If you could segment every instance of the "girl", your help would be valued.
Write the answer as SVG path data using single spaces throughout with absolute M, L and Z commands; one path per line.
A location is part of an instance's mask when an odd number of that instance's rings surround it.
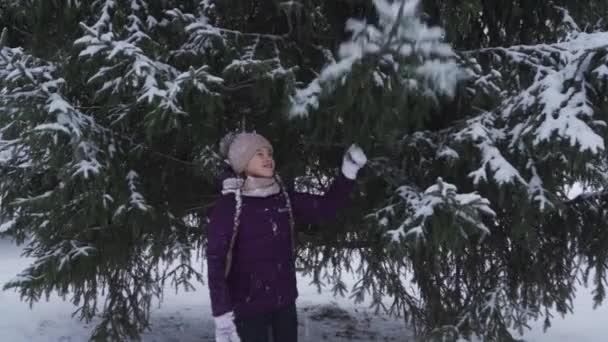
M 211 303 L 216 329 L 216 342 L 266 342 L 271 340 L 277 342 L 297 342 L 297 320 L 295 302 L 298 295 L 296 281 L 294 250 L 295 243 L 294 222 L 313 223 L 334 216 L 337 210 L 345 204 L 353 186 L 357 172 L 367 161 L 365 154 L 358 146 L 352 145 L 343 157 L 342 172 L 323 196 L 287 191 L 276 174 L 271 144 L 261 135 L 254 133 L 239 133 L 228 138 L 226 144 L 229 164 L 238 178 L 229 178 L 223 181 L 222 197 L 217 200 L 209 218 L 207 257 L 208 275 Z

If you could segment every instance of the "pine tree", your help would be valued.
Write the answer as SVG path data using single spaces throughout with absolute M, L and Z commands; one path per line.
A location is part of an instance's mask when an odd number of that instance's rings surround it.
M 188 1 L 102 0 L 94 1 L 8 1 L 1 4 L 0 97 L 0 158 L 2 234 L 15 237 L 37 261 L 4 287 L 17 289 L 32 304 L 53 291 L 72 300 L 81 319 L 103 318 L 90 337 L 94 340 L 135 338 L 148 326 L 150 305 L 167 283 L 185 291 L 205 278 L 192 260 L 205 246 L 205 213 L 217 195 L 215 178 L 223 163 L 215 145 L 225 133 L 243 126 L 260 131 L 273 141 L 281 177 L 300 190 L 320 192 L 335 173 L 342 152 L 353 140 L 362 144 L 370 159 L 369 168 L 362 172 L 353 204 L 333 225 L 299 227 L 298 268 L 339 295 L 351 290 L 355 302 L 371 296 L 374 308 L 399 315 L 424 339 L 510 340 L 512 329 L 523 329 L 528 321 L 544 315 L 550 324 L 549 308 L 568 313 L 577 281 L 593 282 L 597 306 L 604 300 L 608 265 L 605 188 L 608 178 L 605 143 L 608 111 L 608 40 L 606 23 L 596 16 L 607 8 L 603 1 L 591 1 L 587 7 L 570 0 L 541 4 L 531 1 L 333 1 Z M 575 182 L 592 191 L 571 201 L 566 192 Z M 360 279 L 352 290 L 342 282 L 342 272 L 354 272 Z

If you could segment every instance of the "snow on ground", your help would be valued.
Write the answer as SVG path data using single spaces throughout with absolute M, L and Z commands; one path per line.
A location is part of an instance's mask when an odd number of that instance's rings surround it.
M 601 306 L 594 310 L 591 289 L 583 288 L 579 288 L 576 299 L 573 304 L 573 313 L 562 317 L 556 314 L 551 322 L 551 326 L 544 334 L 542 328 L 543 324 L 542 320 L 531 324 L 532 330 L 524 334 L 523 338 L 528 341 L 537 342 L 604 342 L 608 340 L 608 327 L 605 325 L 608 317 L 608 303 L 606 302 Z
M 364 305 L 355 305 L 346 298 L 333 298 L 329 292 L 318 294 L 316 287 L 308 285 L 310 278 L 299 277 L 300 298 L 298 299 L 299 329 L 300 342 L 341 341 L 411 341 L 411 333 L 406 330 L 402 320 L 389 317 L 385 315 L 376 316 Z M 53 295 L 48 302 L 43 300 L 30 310 L 28 304 L 20 301 L 17 293 L 10 291 L 0 291 L 0 341 L 15 342 L 77 342 L 86 341 L 96 321 L 86 324 L 70 316 L 76 308 L 68 301 L 64 301 Z M 213 325 L 208 290 L 201 284 L 196 291 L 175 293 L 174 289 L 167 287 L 162 304 L 153 309 L 151 315 L 151 328 L 143 334 L 142 340 L 148 342 L 213 342 Z M 20 257 L 20 249 L 9 241 L 0 239 L 0 287 L 27 266 L 33 260 Z
M 375 316 L 365 304 L 355 305 L 347 298 L 333 298 L 330 292 L 318 293 L 316 287 L 309 285 L 310 278 L 299 276 L 300 297 L 298 303 L 300 342 L 344 341 L 413 341 L 411 332 L 405 329 L 402 320 L 383 315 Z M 85 342 L 96 322 L 86 324 L 70 316 L 75 308 L 69 301 L 64 301 L 56 296 L 51 296 L 50 300 L 37 303 L 31 310 L 27 303 L 21 302 L 17 293 L 10 291 L 0 291 L 0 341 L 15 342 Z M 208 290 L 201 284 L 196 291 L 175 293 L 173 289 L 167 288 L 162 305 L 154 308 L 151 314 L 151 328 L 143 334 L 142 341 L 153 342 L 213 342 L 213 329 Z M 606 330 L 604 319 L 608 316 L 608 305 L 593 311 L 590 290 L 582 288 L 574 303 L 574 315 L 569 315 L 564 318 L 556 317 L 545 335 L 542 331 L 542 322 L 533 323 L 531 330 L 522 337 L 531 342 L 560 342 L 564 341 L 587 342 L 604 342 Z M 20 257 L 20 248 L 5 239 L 0 239 L 0 286 L 27 266 L 32 260 Z

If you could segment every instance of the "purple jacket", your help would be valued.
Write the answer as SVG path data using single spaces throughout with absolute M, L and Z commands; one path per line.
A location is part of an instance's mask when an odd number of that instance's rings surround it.
M 270 312 L 293 303 L 298 295 L 296 281 L 295 262 L 292 248 L 288 209 L 283 194 L 280 193 L 266 197 L 254 197 L 242 196 L 242 209 L 237 238 L 234 246 L 230 275 L 225 279 L 226 258 L 233 232 L 233 223 L 236 203 L 234 194 L 227 194 L 217 200 L 209 218 L 207 256 L 208 278 L 213 316 L 218 316 L 229 311 L 234 311 L 236 315 L 247 316 Z M 299 223 L 317 223 L 324 219 L 334 217 L 338 209 L 345 205 L 354 183 L 340 174 L 326 193 L 322 196 L 296 192 L 288 192 L 295 220 Z

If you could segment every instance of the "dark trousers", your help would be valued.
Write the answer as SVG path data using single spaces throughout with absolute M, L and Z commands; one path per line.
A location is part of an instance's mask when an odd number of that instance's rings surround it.
M 293 304 L 271 313 L 249 317 L 236 317 L 235 321 L 237 329 L 241 342 L 297 342 L 297 327 L 298 329 L 296 306 Z

